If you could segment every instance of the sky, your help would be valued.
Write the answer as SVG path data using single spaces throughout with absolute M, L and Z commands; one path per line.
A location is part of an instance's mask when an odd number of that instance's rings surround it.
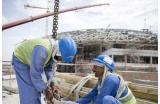
M 86 29 L 105 28 L 109 25 L 111 26 L 107 28 L 118 29 L 122 29 L 141 30 L 142 28 L 146 28 L 155 33 L 159 32 L 158 31 L 158 0 L 60 0 L 60 6 L 59 10 L 63 10 L 69 8 L 86 5 L 96 4 L 103 3 L 108 3 L 111 5 L 109 6 L 102 6 L 90 8 L 83 9 L 65 13 L 59 14 L 58 27 L 58 33 L 76 30 Z M 30 22 L 10 28 L 2 31 L 2 61 L 11 61 L 12 55 L 13 52 L 16 45 L 17 44 L 25 39 L 28 39 L 45 36 L 46 24 L 46 18 L 41 19 L 37 20 Z M 48 3 L 48 0 L 2 0 L 2 25 L 33 16 L 34 16 L 46 13 L 46 9 L 28 8 L 24 8 L 24 5 L 28 5 L 42 7 L 46 8 Z M 51 35 L 52 33 L 53 16 L 49 16 L 51 17 L 48 17 L 48 34 Z M 54 4 L 54 0 L 50 0 L 49 7 L 51 12 L 52 11 L 53 11 Z

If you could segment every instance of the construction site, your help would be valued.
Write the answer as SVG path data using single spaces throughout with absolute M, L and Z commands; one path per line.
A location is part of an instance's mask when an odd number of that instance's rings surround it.
M 137 98 L 139 102 L 139 104 L 153 104 L 157 102 L 158 100 L 158 45 L 157 34 L 153 34 L 148 30 L 134 31 L 136 30 L 114 29 L 90 29 L 86 30 L 83 30 L 71 31 L 57 34 L 59 38 L 63 37 L 67 36 L 66 35 L 71 37 L 77 42 L 78 46 L 78 51 L 75 58 L 73 63 L 64 65 L 60 64 L 58 67 L 57 71 L 62 72 L 75 73 L 75 74 L 57 74 L 57 77 L 66 81 L 64 83 L 74 84 L 81 80 L 77 78 L 75 82 L 74 81 L 74 80 L 78 74 L 76 74 L 77 73 L 81 73 L 80 76 L 84 76 L 88 75 L 85 73 L 91 73 L 92 71 L 93 65 L 92 60 L 100 54 L 106 54 L 113 58 L 115 62 L 115 72 L 122 76 L 128 84 Z M 90 81 L 85 84 L 86 87 L 90 86 L 92 89 L 92 82 Z M 64 94 L 62 94 L 64 98 L 66 95 L 63 91 L 65 86 L 61 85 L 60 86 L 60 87 L 63 93 Z M 152 93 L 152 94 L 149 92 L 155 92 L 154 94 Z M 70 98 L 75 99 L 73 96 Z M 82 91 L 82 95 L 80 96 L 84 96 Z
M 92 64 L 92 59 L 96 57 L 100 54 L 107 54 L 114 59 L 115 63 L 115 72 L 122 76 L 128 84 L 132 91 L 138 99 L 139 104 L 154 104 L 158 103 L 158 47 L 157 34 L 153 34 L 148 31 L 139 31 L 120 29 L 91 29 L 87 30 L 79 30 L 60 33 L 58 34 L 58 38 L 66 37 L 67 36 L 71 37 L 75 40 L 78 45 L 78 51 L 74 59 L 74 62 L 70 63 L 59 63 L 57 71 L 55 75 L 58 81 L 60 90 L 63 97 L 67 96 L 71 87 L 78 82 L 82 78 L 86 76 L 92 72 L 93 62 Z M 89 80 L 82 88 L 79 93 L 81 97 L 91 90 L 83 91 L 83 89 L 87 88 L 91 88 L 94 86 L 97 79 L 94 79 L 94 81 Z M 10 62 L 8 62 L 8 65 L 4 63 L 2 69 L 6 69 L 7 71 L 3 71 L 3 73 L 9 72 L 14 74 L 13 68 L 10 68 Z M 71 100 L 75 100 L 74 93 L 70 97 Z M 14 80 L 10 77 L 10 81 Z M 5 79 L 5 73 L 4 75 L 4 81 Z M 9 81 L 9 76 L 7 80 Z M 13 83 L 9 82 L 7 83 Z
M 74 39 L 76 42 L 78 46 L 78 51 L 75 57 L 74 62 L 76 64 L 88 64 L 92 62 L 93 58 L 95 58 L 100 54 L 106 54 L 113 58 L 116 63 L 116 70 L 131 71 L 143 71 L 145 70 L 150 72 L 151 71 L 155 72 L 157 71 L 158 59 L 158 43 L 157 34 L 155 34 L 151 33 L 148 29 L 140 31 L 131 30 L 119 29 L 90 29 L 86 30 L 82 30 L 72 31 L 60 33 L 58 34 L 58 38 L 60 38 L 68 36 Z M 82 70 L 77 69 L 77 67 L 69 72 L 85 72 L 89 69 L 85 70 L 85 65 L 84 68 L 81 68 Z M 62 70 L 66 71 L 68 69 L 66 68 L 59 68 L 61 72 Z
M 77 52 L 72 62 L 70 63 L 58 62 L 56 71 L 54 74 L 56 81 L 56 86 L 59 92 L 60 98 L 67 98 L 68 101 L 73 101 L 78 99 L 88 94 L 91 90 L 96 84 L 98 80 L 94 75 L 92 71 L 94 65 L 92 60 L 99 55 L 108 55 L 113 59 L 115 64 L 115 68 L 114 72 L 122 76 L 129 88 L 130 88 L 138 103 L 139 104 L 158 104 L 158 33 L 154 33 L 147 29 L 136 30 L 124 29 L 109 28 L 109 25 L 107 28 L 103 28 L 85 29 L 69 31 L 59 33 L 45 36 L 42 38 L 52 39 L 55 35 L 56 39 L 60 39 L 64 37 L 69 37 L 73 39 L 76 43 L 77 47 Z M 19 100 L 18 87 L 15 74 L 14 69 L 10 61 L 2 61 L 2 104 L 9 104 L 11 103 L 16 104 L 20 103 Z M 55 19 L 58 14 L 56 16 L 55 12 L 47 12 L 47 13 L 30 18 L 28 18 L 3 25 L 2 30 L 8 29 L 12 27 L 16 26 L 42 18 L 50 16 L 55 16 L 54 20 Z M 53 104 L 51 103 L 47 103 L 44 99 L 44 95 L 42 95 L 41 100 L 43 104 Z M 88 8 L 93 6 L 83 6 L 75 9 Z M 89 76 L 89 78 L 80 84 L 80 83 L 85 77 Z M 92 7 L 96 6 L 109 5 L 107 4 L 97 4 Z M 59 10 L 58 13 L 66 12 L 66 10 Z M 47 83 L 47 79 L 42 75 L 44 81 Z M 72 8 L 67 10 L 69 11 L 76 10 Z M 56 33 L 56 27 L 53 27 L 54 32 Z M 59 103 L 54 103 L 55 104 L 61 104 Z M 57 22 L 59 20 L 55 20 Z

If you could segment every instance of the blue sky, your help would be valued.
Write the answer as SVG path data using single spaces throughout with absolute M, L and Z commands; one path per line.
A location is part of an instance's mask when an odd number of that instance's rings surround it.
M 102 28 L 106 28 L 110 23 L 110 28 L 127 29 L 140 30 L 143 28 L 147 28 L 156 33 L 158 32 L 158 0 L 60 0 L 60 10 L 67 8 L 92 4 L 103 3 L 108 3 L 111 5 L 109 6 L 104 6 L 89 8 L 61 14 L 59 14 L 58 28 L 58 32 L 63 32 L 82 29 Z M 11 59 L 12 53 L 14 49 L 16 44 L 24 40 L 24 39 L 28 39 L 33 38 L 45 36 L 46 17 L 42 19 L 36 20 L 32 22 L 27 23 L 7 29 L 2 31 L 2 61 L 10 61 Z M 2 24 L 4 24 L 16 21 L 22 19 L 27 18 L 30 16 L 35 16 L 37 15 L 46 13 L 46 10 L 31 8 L 24 8 L 24 5 L 28 4 L 30 5 L 42 7 L 47 7 L 47 0 L 2 0 Z M 52 34 L 52 30 L 53 18 L 52 16 L 49 17 L 48 30 L 48 35 Z M 50 7 L 52 12 L 53 10 L 54 4 L 54 0 L 50 0 L 50 4 L 49 9 Z

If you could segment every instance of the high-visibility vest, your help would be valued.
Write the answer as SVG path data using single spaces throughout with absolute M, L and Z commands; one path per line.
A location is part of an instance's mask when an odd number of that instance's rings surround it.
M 47 64 L 50 59 L 52 55 L 52 47 L 51 43 L 48 39 L 42 38 L 36 38 L 34 39 L 30 39 L 23 42 L 16 47 L 14 51 L 14 55 L 22 62 L 28 65 L 29 67 L 30 65 L 32 52 L 35 46 L 40 45 L 45 47 L 48 52 L 48 56 L 45 61 L 44 66 L 44 67 L 48 65 Z
M 137 104 L 137 102 L 133 94 L 126 84 L 124 80 L 120 75 L 113 73 L 108 73 L 108 75 L 106 77 L 109 75 L 114 75 L 118 77 L 119 77 L 120 80 L 119 87 L 116 94 L 115 98 L 119 100 L 122 104 Z M 124 97 L 120 97 L 124 91 L 127 86 L 128 92 Z
M 114 75 L 118 76 L 120 80 L 120 84 L 119 84 L 119 87 L 117 92 L 117 94 L 119 93 L 119 95 L 118 98 L 117 98 L 117 95 L 116 95 L 116 97 L 122 104 L 137 104 L 137 102 L 131 90 L 128 88 L 128 86 L 125 84 L 125 82 L 121 76 L 117 74 L 113 74 Z M 120 97 L 120 95 L 123 93 L 124 90 L 125 90 L 126 86 L 128 90 L 128 93 L 124 97 Z M 112 74 L 112 73 L 111 73 Z
M 127 85 L 128 91 L 128 92 L 124 97 L 120 97 L 118 100 L 123 104 L 138 104 L 133 94 L 129 88 L 128 87 Z

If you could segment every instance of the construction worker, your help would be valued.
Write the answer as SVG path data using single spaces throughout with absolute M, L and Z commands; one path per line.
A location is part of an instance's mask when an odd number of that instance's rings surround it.
M 45 73 L 47 81 L 48 79 L 49 81 L 53 74 L 52 67 L 53 63 L 58 61 L 71 62 L 73 59 L 77 51 L 77 47 L 73 39 L 65 37 L 58 40 L 51 39 L 39 38 L 27 40 L 23 42 L 15 48 L 12 59 L 12 63 L 14 66 L 17 81 L 18 85 L 20 101 L 20 104 L 41 104 L 41 92 L 44 91 L 46 92 L 46 98 L 50 101 L 53 97 L 53 95 L 51 91 L 50 91 L 42 78 L 42 73 Z M 53 89 L 54 87 L 54 82 L 52 79 L 50 85 Z
M 94 88 L 92 89 L 90 93 L 89 93 L 85 96 L 75 101 L 76 103 L 85 104 L 120 104 L 137 104 L 136 100 L 134 96 L 131 91 L 125 83 L 122 77 L 118 75 L 113 73 L 114 69 L 114 62 L 112 58 L 107 55 L 99 55 L 97 58 L 93 59 L 94 65 L 93 69 L 91 70 L 95 73 L 95 77 L 98 77 L 98 81 Z

